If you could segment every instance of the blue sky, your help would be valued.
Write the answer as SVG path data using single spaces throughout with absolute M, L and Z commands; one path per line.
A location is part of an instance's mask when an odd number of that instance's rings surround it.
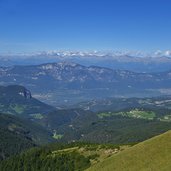
M 171 1 L 169 0 L 0 0 L 0 53 L 9 53 L 27 52 L 53 50 L 138 50 L 145 51 L 166 50 L 171 49 Z

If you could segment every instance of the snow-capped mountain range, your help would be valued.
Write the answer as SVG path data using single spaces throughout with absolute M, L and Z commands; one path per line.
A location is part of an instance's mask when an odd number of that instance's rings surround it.
M 164 52 L 158 51 L 154 53 L 146 54 L 139 52 L 119 52 L 121 51 L 113 52 L 103 52 L 97 51 L 87 52 L 83 52 L 77 51 L 79 52 L 71 51 L 49 51 L 45 52 L 41 52 L 28 54 L 22 53 L 24 54 L 8 55 L 1 55 L 0 58 L 0 65 L 2 66 L 25 65 L 37 65 L 45 63 L 62 62 L 67 61 L 76 63 L 87 66 L 93 65 L 101 67 L 105 67 L 116 70 L 114 69 L 128 70 L 136 72 L 147 72 L 145 73 L 154 72 L 160 72 L 169 70 L 171 65 L 171 53 L 170 51 L 166 51 Z

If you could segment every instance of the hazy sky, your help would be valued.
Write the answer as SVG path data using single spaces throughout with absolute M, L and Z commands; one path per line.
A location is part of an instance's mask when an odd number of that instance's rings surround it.
M 77 50 L 120 50 L 124 49 L 137 50 L 152 51 L 160 49 L 163 50 L 171 49 L 171 0 L 0 0 L 0 53 L 9 52 L 26 52 L 58 49 Z

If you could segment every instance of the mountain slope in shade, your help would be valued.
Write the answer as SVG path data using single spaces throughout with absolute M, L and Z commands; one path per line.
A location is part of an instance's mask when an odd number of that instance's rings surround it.
M 12 155 L 18 154 L 19 153 L 24 150 L 28 149 L 28 148 L 36 146 L 36 145 L 45 144 L 49 142 L 53 142 L 52 134 L 46 130 L 42 127 L 30 121 L 23 119 L 17 117 L 17 116 L 5 114 L 0 114 L 0 159 L 3 159 Z
M 170 160 L 171 156 L 171 131 L 169 131 L 165 133 L 138 144 L 134 146 L 107 159 L 102 162 L 95 165 L 86 171 L 114 171 L 112 170 L 119 171 L 138 171 L 136 170 L 145 171 L 152 171 L 150 170 L 159 171 L 170 171 L 171 169 L 171 164 Z
M 3 113 L 16 115 L 25 116 L 33 114 L 38 114 L 42 113 L 44 114 L 49 112 L 56 109 L 54 109 L 54 108 L 44 103 L 43 103 L 32 97 L 31 92 L 24 87 L 23 86 L 15 85 L 10 85 L 12 86 L 3 87 L 5 86 L 0 86 L 0 112 Z
M 0 142 L 0 160 L 5 158 L 19 153 L 24 150 L 37 145 L 46 144 L 54 141 L 52 133 L 41 126 L 32 121 L 36 118 L 46 114 L 54 109 L 54 108 L 43 103 L 33 98 L 32 97 L 31 92 L 22 86 L 14 85 L 5 87 L 0 85 Z

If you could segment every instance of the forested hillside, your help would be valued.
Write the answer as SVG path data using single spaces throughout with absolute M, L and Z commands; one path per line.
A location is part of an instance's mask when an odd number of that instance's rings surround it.
M 20 152 L 29 148 L 32 147 L 42 144 L 45 144 L 49 142 L 53 142 L 54 140 L 51 133 L 42 127 L 30 121 L 16 117 L 16 116 L 5 114 L 0 114 L 0 159 L 3 159 L 10 156 L 20 153 Z
M 25 170 L 32 171 L 48 171 L 46 170 L 53 171 L 82 171 L 86 169 L 92 165 L 107 158 L 113 154 L 117 153 L 121 150 L 119 145 L 103 145 L 93 144 L 79 143 L 75 143 L 73 144 L 54 144 L 46 146 L 39 148 L 35 148 L 28 150 L 28 151 L 4 161 L 0 162 L 0 170 L 4 171 L 9 170 L 13 167 L 13 171 Z

